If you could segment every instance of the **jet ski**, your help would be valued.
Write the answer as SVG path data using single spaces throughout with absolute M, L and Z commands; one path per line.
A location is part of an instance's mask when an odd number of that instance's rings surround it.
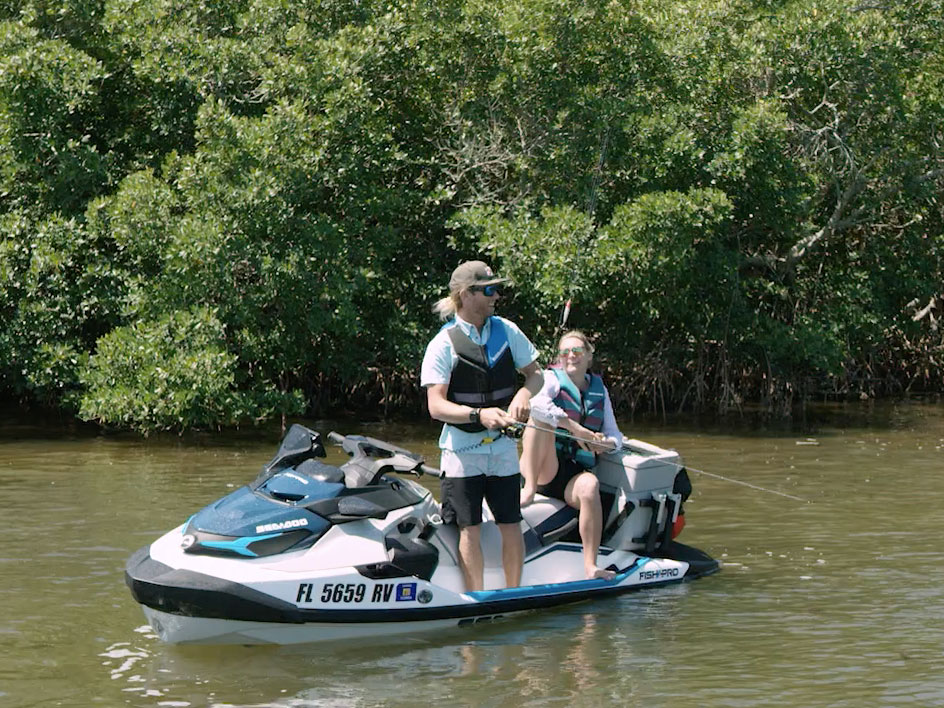
M 558 500 L 540 496 L 522 510 L 525 554 L 521 587 L 504 588 L 499 531 L 485 506 L 481 536 L 485 563 L 485 590 L 466 592 L 458 563 L 458 528 L 443 522 L 439 503 L 417 477 L 440 474 L 419 455 L 372 437 L 329 433 L 328 440 L 341 446 L 350 458 L 338 467 L 321 461 L 327 454 L 320 433 L 297 424 L 290 427 L 277 452 L 253 482 L 202 509 L 178 527 L 132 555 L 126 565 L 126 582 L 156 633 L 166 642 L 204 644 L 288 644 L 380 638 L 473 625 L 549 607 L 682 581 L 717 572 L 720 563 L 703 552 L 674 541 L 684 522 L 683 503 L 692 489 L 677 453 L 635 440 L 626 440 L 622 452 L 602 456 L 597 466 L 605 517 L 599 562 L 617 573 L 613 579 L 585 579 L 576 511 Z

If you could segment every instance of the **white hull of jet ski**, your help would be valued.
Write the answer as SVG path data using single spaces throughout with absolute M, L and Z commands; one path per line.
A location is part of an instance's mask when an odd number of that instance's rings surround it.
M 674 454 L 647 445 L 644 460 L 603 464 L 598 472 L 602 485 L 612 489 L 604 540 L 619 542 L 601 546 L 597 563 L 618 573 L 613 580 L 585 579 L 581 543 L 575 537 L 576 514 L 562 502 L 541 497 L 522 511 L 526 553 L 521 588 L 504 588 L 499 531 L 486 511 L 482 532 L 486 590 L 466 593 L 456 557 L 457 530 L 439 521 L 439 505 L 425 488 L 413 481 L 378 472 L 363 488 L 389 507 L 377 508 L 357 499 L 361 488 L 334 484 L 327 499 L 310 500 L 276 485 L 268 471 L 251 491 L 242 492 L 239 510 L 275 508 L 275 522 L 251 523 L 244 535 L 222 535 L 218 528 L 207 530 L 221 516 L 230 524 L 239 514 L 224 506 L 230 495 L 139 551 L 127 563 L 126 580 L 154 630 L 166 642 L 212 644 L 290 644 L 411 635 L 488 622 L 531 611 L 699 577 L 717 571 L 719 564 L 702 552 L 670 540 L 670 530 L 681 505 L 668 503 L 677 470 L 664 463 Z M 280 469 L 294 483 L 314 486 L 300 464 Z M 303 538 L 295 548 L 260 551 L 268 544 Z M 314 508 L 332 522 L 300 513 Z M 319 523 L 315 540 L 303 536 Z

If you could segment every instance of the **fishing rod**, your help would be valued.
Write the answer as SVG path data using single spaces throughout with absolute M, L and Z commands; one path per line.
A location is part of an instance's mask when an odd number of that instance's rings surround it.
M 553 432 L 555 436 L 590 445 L 599 444 L 599 440 L 580 437 L 559 429 L 553 431 L 528 423 L 517 422 L 505 428 L 505 434 L 511 437 L 520 438 L 526 427 L 547 432 Z M 810 501 L 790 494 L 767 488 L 740 480 L 684 465 L 677 465 L 688 470 L 714 478 L 794 500 L 805 503 L 810 503 Z M 635 452 L 633 448 L 622 444 L 617 448 L 613 448 L 612 452 Z
M 591 187 L 587 205 L 588 227 L 587 240 L 591 236 L 594 230 L 593 220 L 598 199 L 598 192 L 611 131 L 611 126 L 607 123 L 601 142 L 599 158 L 591 182 Z M 567 324 L 571 311 L 573 298 L 577 288 L 577 265 L 581 246 L 580 239 L 574 238 L 574 254 L 570 292 L 565 303 L 558 323 L 561 330 L 566 330 Z

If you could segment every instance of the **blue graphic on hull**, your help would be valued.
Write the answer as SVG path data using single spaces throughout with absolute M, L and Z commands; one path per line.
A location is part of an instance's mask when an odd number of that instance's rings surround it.
M 202 541 L 201 545 L 205 547 L 210 547 L 234 552 L 244 556 L 255 557 L 259 555 L 248 548 L 250 544 L 279 536 L 279 533 L 257 536 L 245 537 L 229 541 Z
M 470 591 L 465 594 L 481 602 L 514 599 L 524 597 L 539 597 L 584 592 L 598 589 L 604 586 L 619 584 L 651 559 L 645 558 L 639 558 L 630 566 L 619 572 L 612 580 L 594 579 L 537 585 L 482 591 Z

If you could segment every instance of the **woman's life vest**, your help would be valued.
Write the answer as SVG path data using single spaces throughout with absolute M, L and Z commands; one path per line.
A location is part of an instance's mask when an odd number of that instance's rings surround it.
M 564 411 L 568 417 L 584 427 L 594 432 L 599 432 L 603 429 L 606 390 L 601 377 L 595 374 L 589 373 L 589 387 L 582 393 L 563 369 L 558 367 L 550 367 L 559 380 L 560 390 L 553 402 Z M 589 470 L 596 465 L 597 455 L 579 447 L 576 441 L 558 437 L 556 444 L 558 450 L 576 460 L 578 464 Z
M 491 316 L 489 337 L 484 346 L 475 344 L 458 325 L 451 326 L 447 331 L 458 360 L 452 372 L 446 398 L 450 401 L 476 408 L 497 407 L 506 409 L 512 400 L 517 387 L 517 371 L 504 326 L 497 318 Z M 482 424 L 464 423 L 452 425 L 466 432 L 480 432 L 486 429 Z

